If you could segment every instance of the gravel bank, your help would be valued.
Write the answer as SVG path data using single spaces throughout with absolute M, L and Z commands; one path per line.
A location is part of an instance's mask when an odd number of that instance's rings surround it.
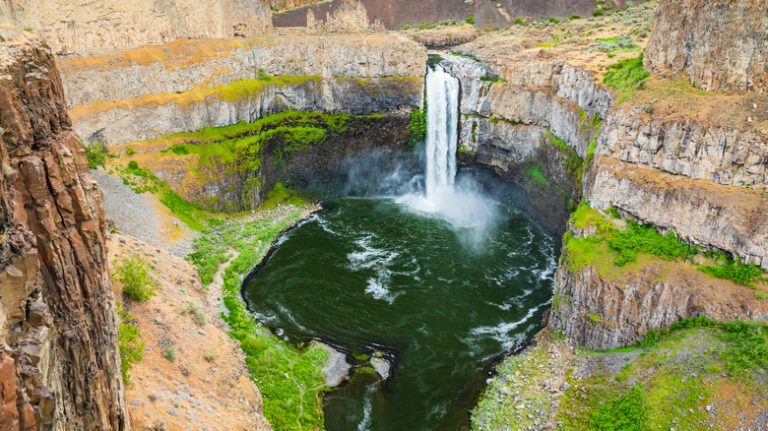
M 149 193 L 138 195 L 119 178 L 100 170 L 95 170 L 91 172 L 99 184 L 104 194 L 104 203 L 107 216 L 121 232 L 180 257 L 184 257 L 192 251 L 192 244 L 195 234 L 182 223 L 172 217 L 159 213 L 158 208 L 159 204 L 156 198 Z M 173 228 L 184 230 L 181 235 L 172 235 L 170 231 Z

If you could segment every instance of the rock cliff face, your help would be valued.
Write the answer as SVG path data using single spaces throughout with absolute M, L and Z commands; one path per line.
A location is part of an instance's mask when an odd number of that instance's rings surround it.
M 65 59 L 61 62 L 65 88 L 76 130 L 88 140 L 95 137 L 117 144 L 146 139 L 173 132 L 197 130 L 203 127 L 233 124 L 239 121 L 252 121 L 263 115 L 286 109 L 363 113 L 398 111 L 421 105 L 426 49 L 403 37 L 381 34 L 363 34 L 352 38 L 339 35 L 307 35 L 303 33 L 290 32 L 262 38 L 183 42 L 94 57 Z M 250 80 L 247 84 L 236 84 L 243 80 Z
M 2 0 L 0 4 L 0 22 L 7 21 L 20 27 L 33 29 L 45 39 L 56 53 L 65 54 L 78 53 L 102 49 L 123 49 L 144 45 L 161 43 L 180 38 L 193 38 L 247 36 L 263 33 L 271 29 L 271 9 L 259 0 L 136 0 L 132 1 L 108 0 L 87 1 L 79 0 Z
M 768 91 L 768 40 L 765 36 L 768 32 L 768 3 L 764 0 L 697 0 L 691 1 L 661 0 L 655 22 L 655 28 L 645 54 L 645 67 L 659 71 L 666 69 L 680 71 L 689 76 L 693 84 L 703 89 L 714 91 L 752 91 L 764 94 Z
M 461 126 L 461 145 L 481 157 L 494 150 L 490 142 L 507 142 L 500 147 L 508 146 L 515 147 L 520 157 L 515 159 L 488 159 L 489 164 L 516 163 L 524 161 L 533 154 L 538 142 L 527 139 L 533 133 L 540 135 L 549 132 L 562 139 L 582 157 L 586 154 L 589 144 L 596 132 L 589 122 L 596 116 L 605 118 L 613 100 L 611 93 L 595 84 L 594 78 L 590 73 L 558 61 L 546 61 L 521 63 L 500 73 L 476 61 L 456 56 L 444 60 L 441 64 L 447 71 L 460 80 L 462 92 L 460 110 L 462 115 Z M 518 135 L 524 139 L 510 141 L 504 137 Z M 471 132 L 483 129 L 490 133 L 482 134 Z
M 104 237 L 106 228 L 101 193 L 88 172 L 86 159 L 66 112 L 61 82 L 50 50 L 40 40 L 4 29 L 0 37 L 0 139 L 0 298 L 0 339 L 2 343 L 0 370 L 3 403 L 0 407 L 0 428 L 4 430 L 124 430 L 129 428 L 120 373 L 115 306 L 108 272 Z
M 606 116 L 613 99 L 611 93 L 596 85 L 592 74 L 559 61 L 525 61 L 500 71 L 468 58 L 453 56 L 443 60 L 440 65 L 461 82 L 460 121 L 460 145 L 464 154 L 469 154 L 472 161 L 491 167 L 501 174 L 522 183 L 533 205 L 553 231 L 562 232 L 568 217 L 569 206 L 580 198 L 581 180 L 576 172 L 568 173 L 568 157 L 575 159 L 585 156 L 598 131 L 595 124 Z M 527 179 L 526 172 L 531 168 L 544 172 L 551 184 L 543 189 Z M 559 138 L 567 148 L 559 148 L 554 141 Z

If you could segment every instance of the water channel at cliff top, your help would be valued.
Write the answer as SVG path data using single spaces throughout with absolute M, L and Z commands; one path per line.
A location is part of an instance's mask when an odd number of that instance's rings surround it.
M 391 375 L 383 382 L 371 374 L 359 374 L 350 382 L 326 395 L 324 406 L 327 431 L 380 431 L 467 430 L 471 412 L 495 362 L 526 344 L 539 329 L 543 315 L 550 303 L 559 242 L 516 204 L 483 197 L 474 187 L 460 187 L 471 175 L 463 175 L 455 164 L 458 84 L 438 68 L 428 75 L 429 129 L 425 151 L 427 167 L 422 191 L 399 196 L 335 199 L 324 202 L 322 211 L 283 235 L 263 266 L 248 279 L 243 292 L 251 309 L 262 322 L 293 343 L 320 339 L 352 355 L 379 352 L 392 361 Z

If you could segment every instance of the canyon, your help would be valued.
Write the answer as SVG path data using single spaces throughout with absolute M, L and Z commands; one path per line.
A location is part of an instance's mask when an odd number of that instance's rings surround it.
M 362 352 L 280 339 L 253 317 L 240 292 L 254 268 L 264 270 L 285 239 L 280 234 L 317 211 L 301 197 L 322 201 L 377 192 L 419 172 L 430 104 L 425 100 L 425 68 L 438 67 L 458 83 L 456 155 L 464 168 L 485 170 L 512 187 L 535 222 L 562 241 L 556 271 L 535 290 L 554 289 L 538 334 L 503 348 L 508 357 L 487 362 L 496 365 L 474 410 L 455 422 L 457 429 L 593 429 L 605 403 L 620 411 L 636 401 L 646 408 L 645 429 L 766 429 L 768 417 L 764 383 L 768 280 L 768 61 L 768 5 L 764 0 L 615 2 L 593 18 L 594 1 L 537 5 L 509 0 L 493 7 L 479 2 L 433 2 L 416 6 L 397 2 L 247 2 L 238 0 L 139 2 L 24 2 L 0 1 L 0 60 L 0 260 L 2 429 L 205 429 L 204 422 L 247 429 L 323 429 L 323 377 L 316 364 L 341 351 L 357 370 L 371 367 L 386 349 Z M 164 293 L 144 304 L 123 297 L 122 284 L 110 281 L 129 253 L 147 257 Z M 134 383 L 123 382 L 119 328 L 127 323 L 144 333 L 146 358 L 133 364 Z M 457 25 L 446 23 L 424 30 L 383 31 L 426 21 L 463 20 L 471 15 L 479 21 L 468 36 L 456 37 Z M 165 335 L 199 313 L 210 324 L 173 337 Z M 747 340 L 757 340 L 757 359 L 732 358 Z M 170 393 L 180 383 L 199 398 L 180 401 Z M 344 186 L 353 175 L 366 181 L 359 189 Z M 144 213 L 154 214 L 156 227 L 143 229 Z M 227 386 L 236 387 L 233 406 L 225 406 Z M 296 388 L 287 389 L 283 375 L 295 379 Z M 488 24 L 504 30 L 479 31 Z

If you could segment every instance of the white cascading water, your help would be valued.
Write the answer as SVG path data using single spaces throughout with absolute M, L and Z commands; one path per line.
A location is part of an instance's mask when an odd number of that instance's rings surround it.
M 456 161 L 459 102 L 459 81 L 443 70 L 440 66 L 436 65 L 434 70 L 428 69 L 426 84 L 426 93 L 428 110 L 427 115 L 426 160 L 426 196 L 427 202 L 439 198 L 441 192 L 454 187 L 456 171 Z
M 456 158 L 458 133 L 460 82 L 437 64 L 433 69 L 428 70 L 426 83 L 427 113 L 427 132 L 425 154 L 426 161 L 425 190 L 423 194 L 411 193 L 401 197 L 397 201 L 416 212 L 430 214 L 441 218 L 458 228 L 470 228 L 474 233 L 473 237 L 478 238 L 497 221 L 497 212 L 495 204 L 484 196 L 477 186 L 469 180 L 456 185 L 457 163 Z

